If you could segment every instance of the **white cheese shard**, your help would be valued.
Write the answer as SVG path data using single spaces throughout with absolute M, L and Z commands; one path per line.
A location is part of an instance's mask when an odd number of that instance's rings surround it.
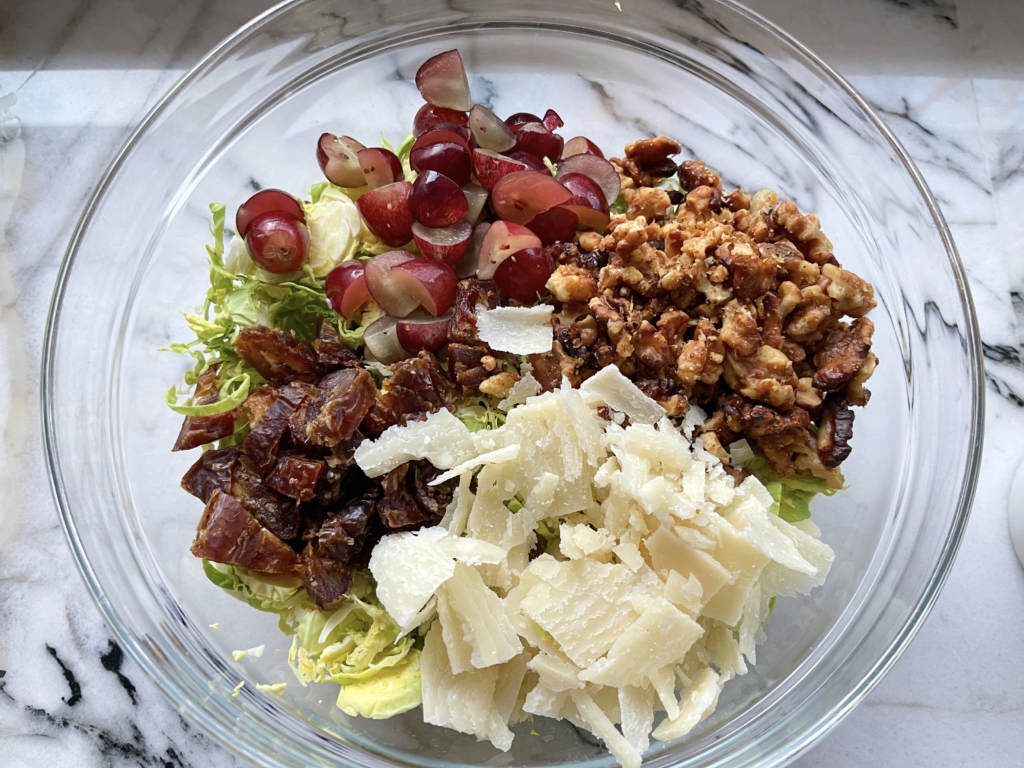
M 605 713 L 585 691 L 579 690 L 569 692 L 580 716 L 592 733 L 602 739 L 608 749 L 616 758 L 624 768 L 640 768 L 642 758 L 640 754 L 628 740 L 615 728 L 614 724 Z
M 604 658 L 598 660 L 580 674 L 580 679 L 601 685 L 619 687 L 634 684 L 667 665 L 681 662 L 692 645 L 704 632 L 702 627 L 663 598 L 657 598 L 650 603 L 638 619 L 622 631 Z
M 507 397 L 498 403 L 498 409 L 507 413 L 514 407 L 526 403 L 528 399 L 541 393 L 543 388 L 531 372 L 524 370 L 530 364 L 526 363 L 523 366 L 523 375 L 510 389 Z
M 650 743 L 650 736 L 653 726 L 655 711 L 654 707 L 655 699 L 652 691 L 640 685 L 626 685 L 618 689 L 619 706 L 621 715 L 621 725 L 623 735 L 633 748 L 642 755 L 648 748 Z
M 455 560 L 437 546 L 437 542 L 449 535 L 443 528 L 435 527 L 384 536 L 374 548 L 369 563 L 369 568 L 377 584 L 376 595 L 385 609 L 403 630 L 411 628 L 411 622 L 443 583 L 455 573 Z
M 551 325 L 551 315 L 554 308 L 550 305 L 540 305 L 535 307 L 499 307 L 492 309 L 484 309 L 478 313 L 476 319 L 479 338 L 494 350 L 518 355 L 543 354 L 551 351 L 553 340 L 553 329 Z
M 529 663 L 529 668 L 537 674 L 541 684 L 551 691 L 558 692 L 585 688 L 585 683 L 579 679 L 580 670 L 569 661 L 559 656 L 543 652 L 536 655 Z
M 390 427 L 376 440 L 366 440 L 355 451 L 354 458 L 357 464 L 369 478 L 377 477 L 407 462 L 418 459 L 427 459 L 437 468 L 448 469 L 474 456 L 474 444 L 472 434 L 462 422 L 445 408 L 431 414 L 424 420 Z
M 494 666 L 481 670 L 475 669 L 459 674 L 454 673 L 449 663 L 448 654 L 439 625 L 435 624 L 426 635 L 420 659 L 424 722 L 445 727 L 489 741 L 500 750 L 507 751 L 511 748 L 513 735 L 496 707 L 495 696 L 502 667 Z
M 614 364 L 605 367 L 581 385 L 580 392 L 588 406 L 603 405 L 626 414 L 634 424 L 655 424 L 665 416 L 665 411 L 660 405 L 641 391 L 636 385 L 623 375 Z
M 457 621 L 457 625 L 451 627 L 452 632 L 461 632 L 462 637 L 471 648 L 470 662 L 473 667 L 479 669 L 493 666 L 512 659 L 522 651 L 522 644 L 505 613 L 502 600 L 485 584 L 478 571 L 460 562 L 455 568 L 454 576 L 443 585 L 442 590 L 450 610 L 450 616 L 441 618 L 442 624 Z
M 519 454 L 519 445 L 513 444 L 470 458 L 438 476 L 429 482 L 429 486 L 436 486 L 469 471 L 486 464 L 501 463 L 514 460 Z
M 660 741 L 668 741 L 680 738 L 688 733 L 715 708 L 720 691 L 719 677 L 711 668 L 704 668 L 697 676 L 691 685 L 683 695 L 680 705 L 680 711 L 676 717 L 663 721 L 651 734 Z
M 702 587 L 701 607 L 725 586 L 733 580 L 733 574 L 709 554 L 693 547 L 674 534 L 662 527 L 644 541 L 651 558 L 651 565 L 656 572 L 665 572 L 674 571 L 684 578 L 695 577 Z

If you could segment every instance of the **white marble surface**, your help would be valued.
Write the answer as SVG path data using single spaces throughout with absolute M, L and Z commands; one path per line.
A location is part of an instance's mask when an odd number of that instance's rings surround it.
M 0 591 L 0 766 L 233 766 L 239 762 L 186 722 L 130 660 L 123 658 L 90 600 L 70 557 L 49 493 L 38 428 L 38 364 L 46 309 L 60 258 L 92 184 L 147 107 L 208 48 L 266 4 L 233 0 L 162 2 L 146 0 L 59 0 L 38 4 L 0 2 L 0 97 L 14 91 L 18 102 L 8 109 L 21 123 L 21 137 L 0 144 Z M 1005 513 L 1010 482 L 1024 455 L 1024 380 L 1019 329 L 1024 330 L 1024 220 L 1018 213 L 1024 188 L 1024 54 L 1019 43 L 1024 4 L 951 0 L 876 0 L 823 4 L 810 0 L 761 1 L 754 6 L 821 53 L 856 85 L 898 134 L 939 198 L 969 272 L 985 344 L 988 391 L 985 455 L 975 507 L 958 560 L 935 608 L 911 647 L 866 701 L 831 734 L 797 761 L 798 766 L 1008 766 L 1024 764 L 1024 572 L 1012 554 Z M 17 127 L 0 112 L 0 132 Z

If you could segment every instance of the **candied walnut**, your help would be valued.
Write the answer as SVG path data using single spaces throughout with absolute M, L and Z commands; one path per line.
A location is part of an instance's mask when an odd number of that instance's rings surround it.
M 871 377 L 877 365 L 878 360 L 874 353 L 869 353 L 864 363 L 848 384 L 845 390 L 846 399 L 851 405 L 862 406 L 866 405 L 870 397 L 870 393 L 864 386 L 865 382 Z
M 775 206 L 771 216 L 777 224 L 790 235 L 792 241 L 811 262 L 821 265 L 834 261 L 833 246 L 826 236 L 821 232 L 819 219 L 812 214 L 802 215 L 796 205 L 790 201 L 784 201 Z
M 243 449 L 261 471 L 268 469 L 276 459 L 279 445 L 289 425 L 289 420 L 305 400 L 305 392 L 290 385 L 278 391 L 273 401 L 254 425 L 243 443 Z
M 823 464 L 830 468 L 838 467 L 851 453 L 853 447 L 848 444 L 853 435 L 854 414 L 844 398 L 831 395 L 825 400 L 820 427 L 817 437 L 817 452 Z
M 821 274 L 831 281 L 827 290 L 829 297 L 837 302 L 835 309 L 838 314 L 843 314 L 857 318 L 861 317 L 876 306 L 873 287 L 869 283 L 853 273 L 831 264 L 825 264 L 821 269 Z
M 804 377 L 799 379 L 797 388 L 795 401 L 798 406 L 810 410 L 815 410 L 821 406 L 822 402 L 822 394 L 818 389 L 813 386 L 813 381 L 812 377 Z
M 642 217 L 649 222 L 663 217 L 672 204 L 668 194 L 665 190 L 652 187 L 641 187 L 641 188 L 623 190 L 622 196 L 628 207 L 626 213 L 627 219 L 634 219 Z
M 510 372 L 501 372 L 490 376 L 479 385 L 479 391 L 484 394 L 501 399 L 507 398 L 511 389 L 520 378 L 517 374 Z
M 416 496 L 409 486 L 413 484 L 409 474 L 414 465 L 406 463 L 378 478 L 384 492 L 377 506 L 378 513 L 386 526 L 391 529 L 405 529 L 422 524 L 430 518 L 417 502 Z
M 774 473 L 780 478 L 788 476 L 796 472 L 808 472 L 825 481 L 830 487 L 838 489 L 843 487 L 844 479 L 838 469 L 826 467 L 819 457 L 815 438 L 807 428 L 795 428 L 775 434 L 767 435 L 755 440 L 758 449 L 769 463 Z
M 701 442 L 704 450 L 719 459 L 723 466 L 730 467 L 730 457 L 728 452 L 723 446 L 717 434 L 713 431 L 706 431 L 700 434 Z
M 782 324 L 782 318 L 780 309 L 781 303 L 779 297 L 772 293 L 767 293 L 761 298 L 759 315 L 761 319 L 761 336 L 763 343 L 777 349 L 781 349 L 783 345 Z
M 721 189 L 722 185 L 719 175 L 714 171 L 710 169 L 702 162 L 698 160 L 686 160 L 679 164 L 679 178 L 685 190 L 692 190 L 700 186 Z
M 669 344 L 664 335 L 652 324 L 645 320 L 641 323 L 636 335 L 636 347 L 640 362 L 650 370 L 657 371 L 675 364 L 675 357 Z
M 207 416 L 186 416 L 174 445 L 172 451 L 189 450 L 229 436 L 234 432 L 235 410 Z M 192 399 L 192 404 L 197 406 L 213 404 L 219 401 L 219 395 L 217 387 L 217 373 L 220 365 L 211 365 L 206 368 L 197 379 L 195 392 Z
M 762 346 L 752 355 L 741 355 L 730 352 L 726 354 L 724 372 L 725 379 L 730 388 L 751 399 L 767 403 L 776 408 L 787 409 L 794 405 L 797 380 L 791 361 L 780 351 L 768 346 Z
M 839 390 L 846 386 L 865 363 L 871 347 L 871 340 L 874 329 L 873 323 L 867 318 L 859 318 L 850 326 L 842 325 L 829 334 L 814 357 L 814 362 L 817 369 L 814 375 L 814 385 L 820 389 L 827 391 Z
M 572 386 L 577 387 L 582 382 L 578 371 L 581 361 L 567 354 L 562 344 L 556 339 L 550 352 L 542 354 L 536 354 L 528 356 L 528 361 L 533 367 L 532 374 L 545 391 L 551 391 L 560 387 L 563 377 L 568 378 Z
M 739 395 L 730 395 L 722 401 L 721 411 L 729 428 L 736 433 L 742 433 L 754 438 L 780 434 L 795 429 L 803 429 L 810 425 L 810 414 L 801 407 L 794 407 L 784 414 L 776 411 L 764 405 L 753 403 Z
M 684 391 L 689 393 L 700 378 L 708 359 L 708 351 L 706 345 L 701 341 L 695 339 L 685 343 L 676 361 L 676 375 Z
M 759 243 L 758 248 L 759 254 L 764 258 L 771 258 L 776 263 L 776 271 L 799 288 L 817 284 L 820 278 L 821 272 L 820 267 L 812 262 L 806 260 L 801 252 L 791 243 L 787 239 L 775 242 L 767 243 Z
M 639 318 L 639 314 L 632 310 L 631 303 L 627 300 L 611 298 L 606 296 L 598 296 L 589 302 L 588 307 L 599 323 L 604 326 L 605 331 L 613 345 L 616 353 L 621 358 L 630 358 L 634 352 L 632 336 L 637 329 Z
M 309 440 L 318 445 L 329 447 L 347 439 L 353 435 L 376 400 L 377 390 L 369 373 L 362 369 L 342 369 L 329 374 L 322 379 L 319 386 L 320 392 L 307 406 L 306 423 L 306 434 Z
M 299 560 L 294 550 L 287 544 L 261 525 L 238 500 L 219 490 L 215 490 L 205 507 L 191 551 L 195 556 L 215 562 L 239 566 L 258 572 L 280 574 L 293 572 L 298 568 Z
M 721 210 L 722 206 L 722 202 L 721 189 L 707 186 L 698 186 L 688 192 L 685 199 L 686 207 L 692 211 L 699 214 L 706 214 L 709 212 L 717 212 Z
M 745 356 L 753 355 L 762 344 L 762 339 L 758 330 L 757 321 L 753 314 L 733 299 L 724 308 L 724 315 L 720 337 L 726 346 L 735 351 L 738 355 Z
M 452 342 L 448 345 L 447 358 L 449 375 L 461 395 L 472 396 L 478 393 L 481 385 L 490 376 L 490 372 L 483 363 L 484 358 L 490 356 L 488 347 L 462 344 Z
M 678 354 L 684 343 L 684 337 L 689 321 L 689 316 L 681 310 L 673 308 L 663 312 L 657 321 L 656 325 L 658 329 L 664 336 L 673 350 Z
M 803 298 L 800 288 L 792 282 L 788 281 L 784 281 L 779 286 L 778 293 L 780 300 L 779 310 L 781 318 L 785 319 L 799 306 Z
M 443 472 L 426 461 L 412 462 L 414 473 L 413 488 L 416 500 L 422 510 L 433 518 L 440 520 L 443 516 L 454 495 L 455 490 L 458 485 L 458 478 L 452 478 L 435 486 L 429 484 Z
M 322 369 L 318 362 L 312 345 L 284 331 L 266 326 L 253 326 L 243 328 L 239 331 L 235 344 L 235 351 L 275 387 L 297 380 L 316 384 L 322 375 Z
M 230 494 L 242 504 L 255 518 L 264 527 L 283 539 L 293 539 L 300 533 L 300 516 L 295 502 L 269 487 L 251 460 L 242 453 L 238 458 L 233 468 Z
M 313 344 L 317 361 L 326 370 L 330 370 L 340 367 L 361 367 L 361 359 L 342 339 L 334 324 L 321 317 L 317 319 L 317 336 Z
M 689 402 L 685 395 L 681 394 L 678 383 L 671 379 L 651 379 L 636 382 L 638 388 L 664 408 L 668 416 L 674 418 L 682 418 L 689 410 Z
M 723 202 L 728 209 L 735 213 L 740 211 L 749 209 L 751 197 L 739 189 L 735 189 L 723 197 Z
M 597 295 L 598 289 L 597 283 L 592 274 L 583 268 L 571 265 L 559 264 L 548 280 L 546 286 L 556 300 L 563 303 L 578 302 L 585 303 Z
M 736 242 L 717 247 L 715 257 L 729 269 L 733 291 L 736 297 L 743 300 L 753 300 L 770 291 L 774 286 L 778 269 L 776 262 L 770 255 L 765 255 L 763 251 L 758 252 L 747 242 Z
M 341 604 L 351 588 L 352 580 L 351 573 L 345 564 L 325 555 L 314 541 L 310 541 L 302 552 L 301 577 L 309 596 L 320 610 L 333 610 Z
M 429 352 L 421 351 L 416 357 L 390 366 L 394 374 L 385 380 L 380 400 L 382 405 L 399 424 L 417 420 L 448 406 L 448 395 L 453 386 L 435 356 Z
M 204 502 L 208 502 L 214 491 L 219 490 L 229 494 L 231 489 L 234 466 L 241 451 L 237 446 L 224 449 L 208 450 L 194 463 L 182 478 L 181 487 Z
M 297 456 L 283 456 L 278 458 L 267 480 L 267 485 L 271 488 L 285 496 L 301 501 L 309 501 L 314 498 L 316 485 L 324 468 L 324 462 Z
M 656 171 L 659 176 L 667 176 L 675 174 L 674 167 L 671 173 L 662 173 L 667 159 L 681 152 L 681 147 L 676 141 L 664 136 L 641 140 L 626 145 L 625 150 L 626 158 L 634 162 L 641 171 L 646 171 L 650 173 Z
M 459 282 L 457 287 L 453 318 L 449 326 L 448 341 L 464 344 L 480 344 L 476 322 L 480 306 L 493 309 L 500 305 L 500 300 L 496 285 L 493 281 L 482 281 L 472 277 Z
M 800 343 L 812 343 L 822 338 L 824 329 L 832 318 L 832 302 L 819 286 L 813 285 L 800 290 L 800 302 L 797 308 L 789 315 L 785 331 L 787 336 Z M 783 296 L 781 305 L 786 306 L 787 300 L 791 298 L 788 294 Z
M 710 385 L 716 384 L 724 369 L 725 347 L 718 331 L 710 320 L 702 317 L 697 323 L 694 329 L 694 339 L 703 343 L 707 351 L 706 358 L 699 379 L 703 383 Z
M 757 217 L 768 214 L 779 204 L 778 194 L 771 190 L 763 189 L 755 193 L 750 200 L 749 211 L 752 216 Z

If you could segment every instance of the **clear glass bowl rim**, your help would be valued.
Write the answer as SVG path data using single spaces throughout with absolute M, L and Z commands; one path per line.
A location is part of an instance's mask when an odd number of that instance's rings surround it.
M 735 0 L 712 1 L 739 15 L 794 51 L 853 102 L 889 145 L 916 186 L 945 247 L 965 315 L 964 332 L 972 377 L 970 447 L 956 512 L 931 580 L 896 637 L 867 675 L 842 698 L 840 705 L 822 713 L 816 722 L 787 744 L 786 748 L 764 756 L 774 764 L 785 764 L 810 749 L 862 701 L 904 652 L 930 612 L 950 572 L 965 531 L 978 481 L 983 445 L 985 401 L 984 360 L 977 316 L 965 271 L 947 223 L 925 179 L 898 139 L 855 88 L 826 62 L 783 29 Z M 180 712 L 223 746 L 243 757 L 263 765 L 262 757 L 207 717 L 198 702 L 183 701 L 175 686 L 120 623 L 90 565 L 60 478 L 52 395 L 57 330 L 62 301 L 79 245 L 98 205 L 128 154 L 184 87 L 200 79 L 208 67 L 250 31 L 301 4 L 304 0 L 285 0 L 247 22 L 210 51 L 160 98 L 138 125 L 109 164 L 87 202 L 71 236 L 60 267 L 48 311 L 41 360 L 41 425 L 50 486 L 60 521 L 75 561 L 93 600 L 115 637 Z

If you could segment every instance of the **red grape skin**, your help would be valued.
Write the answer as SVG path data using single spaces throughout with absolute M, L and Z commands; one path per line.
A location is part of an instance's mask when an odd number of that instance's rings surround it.
M 455 182 L 443 175 L 432 170 L 427 170 L 419 175 L 413 184 L 409 199 L 410 210 L 417 221 L 430 228 L 441 228 L 451 226 L 464 217 L 468 210 L 468 201 L 462 190 Z
M 436 106 L 428 103 L 422 106 L 416 114 L 413 124 L 413 133 L 416 138 L 433 129 L 438 123 L 447 122 L 462 126 L 468 126 L 468 113 Z
M 305 261 L 309 251 L 309 234 L 306 225 L 290 214 L 280 211 L 271 211 L 258 216 L 250 222 L 245 240 L 248 252 L 255 263 L 267 271 L 276 274 L 287 274 L 300 268 Z
M 569 173 L 558 180 L 574 195 L 569 204 L 586 206 L 605 213 L 609 212 L 608 203 L 601 188 L 590 178 L 580 173 Z
M 290 214 L 299 220 L 305 222 L 304 210 L 298 200 L 288 193 L 277 189 L 264 189 L 254 194 L 238 208 L 235 221 L 236 232 L 242 239 L 246 236 L 250 222 L 261 214 L 273 211 L 281 211 Z
M 498 267 L 493 277 L 499 291 L 505 296 L 525 305 L 533 305 L 546 291 L 546 284 L 555 268 L 552 257 L 542 248 L 528 248 L 519 251 L 504 260 Z
M 325 280 L 325 292 L 333 309 L 347 319 L 351 318 L 370 298 L 365 279 L 365 262 L 361 260 L 352 260 L 343 263 L 331 271 Z
M 540 158 L 536 155 L 523 151 L 516 151 L 509 154 L 509 158 L 517 161 L 526 165 L 528 169 L 546 173 L 550 175 L 550 171 Z
M 542 122 L 541 118 L 531 113 L 522 112 L 516 113 L 506 118 L 505 122 L 513 132 L 517 132 L 518 128 L 527 123 L 536 122 Z
M 370 190 L 359 197 L 356 203 L 362 217 L 371 231 L 385 243 L 393 247 L 399 247 L 406 244 L 412 239 L 411 228 L 413 218 L 409 207 L 408 198 L 413 185 L 405 180 Z
M 470 153 L 465 146 L 452 142 L 440 142 L 412 150 L 410 157 L 411 166 L 419 173 L 423 173 L 428 170 L 433 170 L 448 177 L 460 187 L 469 182 L 472 170 L 472 161 Z

